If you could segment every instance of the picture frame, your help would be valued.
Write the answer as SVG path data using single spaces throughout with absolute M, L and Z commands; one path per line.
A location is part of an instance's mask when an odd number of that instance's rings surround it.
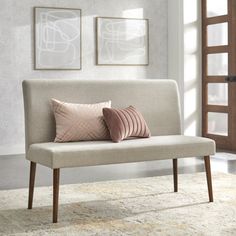
M 81 70 L 82 60 L 82 56 L 81 25 L 82 27 L 81 16 L 82 14 L 81 9 L 71 8 L 45 7 L 34 7 L 34 70 Z
M 96 17 L 96 65 L 127 66 L 145 66 L 149 65 L 149 19 L 133 18 L 107 17 Z

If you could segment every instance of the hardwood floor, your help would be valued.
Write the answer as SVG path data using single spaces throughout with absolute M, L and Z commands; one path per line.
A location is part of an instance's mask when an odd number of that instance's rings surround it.
M 61 174 L 60 183 L 63 184 L 100 181 L 132 178 L 147 177 L 165 175 L 172 175 L 172 160 L 165 160 L 163 161 L 154 161 L 150 162 L 134 163 L 111 165 L 88 167 L 61 169 Z M 0 156 L 0 190 L 8 189 L 23 188 L 28 187 L 30 162 L 24 159 L 24 155 L 13 155 L 11 156 Z M 223 152 L 218 152 L 215 156 L 211 158 L 211 165 L 212 171 L 218 171 L 228 173 L 236 174 L 236 154 Z M 201 172 L 205 171 L 203 158 L 187 158 L 178 160 L 178 173 L 188 173 Z M 52 173 L 50 169 L 37 164 L 37 171 L 36 175 L 35 186 L 48 186 L 52 185 L 52 179 L 51 175 Z

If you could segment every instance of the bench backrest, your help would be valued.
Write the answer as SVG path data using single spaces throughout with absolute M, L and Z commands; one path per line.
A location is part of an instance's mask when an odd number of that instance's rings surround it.
M 53 141 L 55 136 L 55 122 L 50 103 L 51 98 L 55 98 L 62 101 L 76 103 L 94 103 L 112 100 L 112 107 L 117 108 L 123 108 L 132 105 L 138 109 L 143 115 L 151 131 L 152 135 L 173 135 L 181 133 L 180 110 L 178 90 L 175 81 L 169 80 L 78 80 L 50 80 L 42 79 L 40 80 L 27 80 L 23 81 L 23 87 L 25 114 L 25 125 L 26 147 L 26 152 L 30 144 L 34 143 L 49 142 Z

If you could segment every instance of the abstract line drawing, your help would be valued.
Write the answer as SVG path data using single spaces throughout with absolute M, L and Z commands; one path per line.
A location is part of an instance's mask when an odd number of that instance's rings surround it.
M 133 19 L 121 18 L 101 17 L 97 17 L 97 64 L 100 65 L 148 65 L 148 19 Z
M 79 9 L 48 8 L 44 7 L 36 7 L 35 10 L 35 69 L 53 69 L 72 70 L 81 69 L 81 10 Z

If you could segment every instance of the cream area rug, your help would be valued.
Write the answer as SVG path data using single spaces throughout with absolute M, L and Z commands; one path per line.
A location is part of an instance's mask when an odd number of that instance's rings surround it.
M 195 174 L 189 174 L 179 175 L 179 193 L 173 193 L 173 185 L 172 176 L 167 176 L 124 180 L 103 182 L 89 183 L 61 186 L 60 191 L 59 224 L 51 224 L 52 206 L 52 187 L 40 187 L 35 189 L 34 208 L 31 210 L 26 210 L 28 189 L 0 191 L 0 235 L 22 235 L 26 236 L 31 235 L 66 235 L 70 236 L 77 235 L 103 235 L 101 236 L 112 235 L 139 235 L 143 236 L 150 235 L 211 235 L 213 236 L 236 235 L 236 175 L 217 173 L 213 173 L 214 203 L 208 203 L 208 197 L 205 173 L 199 173 Z

